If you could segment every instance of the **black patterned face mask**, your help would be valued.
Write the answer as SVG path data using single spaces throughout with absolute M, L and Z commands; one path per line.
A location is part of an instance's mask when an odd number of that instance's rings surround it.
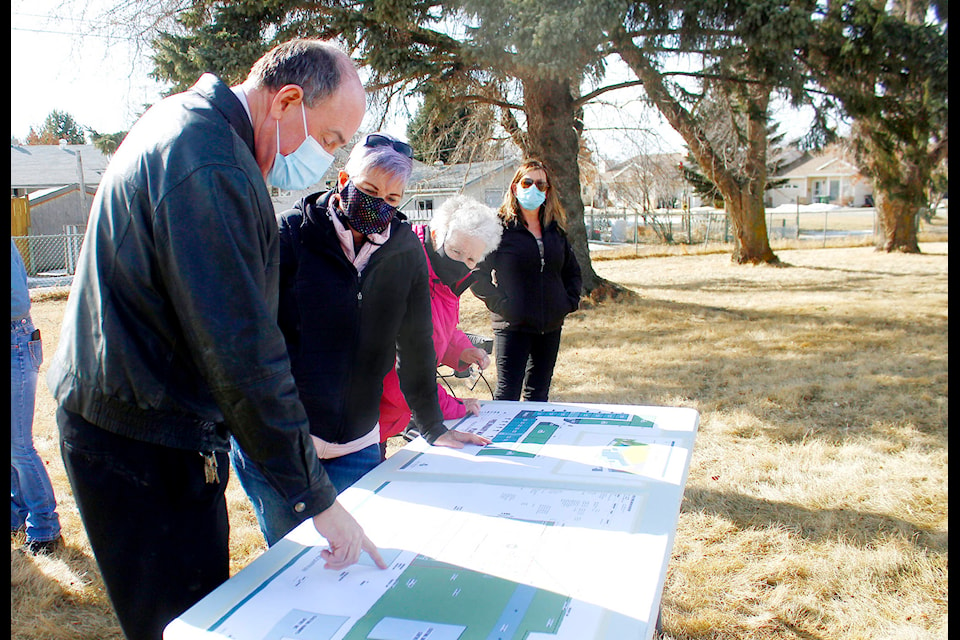
M 380 198 L 368 195 L 357 188 L 352 181 L 346 181 L 339 194 L 341 201 L 340 205 L 350 227 L 360 233 L 365 235 L 382 233 L 387 227 L 396 214 L 396 208 Z

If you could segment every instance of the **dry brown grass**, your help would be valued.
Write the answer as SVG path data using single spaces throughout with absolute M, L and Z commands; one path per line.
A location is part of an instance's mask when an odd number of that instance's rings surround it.
M 690 406 L 702 415 L 663 598 L 664 626 L 668 636 L 677 639 L 942 639 L 947 635 L 947 243 L 924 243 L 922 255 L 883 254 L 868 247 L 776 250 L 787 267 L 733 266 L 726 252 L 596 261 L 598 273 L 640 294 L 634 303 L 603 304 L 579 311 L 568 318 L 551 396 L 552 400 Z M 27 558 L 12 544 L 12 638 L 120 638 L 70 495 L 57 447 L 53 404 L 42 384 L 35 426 L 37 444 L 56 487 L 68 548 L 53 558 Z M 234 572 L 244 566 L 264 548 L 239 482 L 228 488 Z M 49 294 L 33 308 L 48 358 L 54 349 L 64 302 Z M 469 294 L 463 299 L 463 327 L 489 336 L 488 314 Z

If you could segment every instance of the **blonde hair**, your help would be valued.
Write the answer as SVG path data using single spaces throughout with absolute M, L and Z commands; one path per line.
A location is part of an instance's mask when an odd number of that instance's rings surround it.
M 544 203 L 540 206 L 539 215 L 541 225 L 545 227 L 555 221 L 563 230 L 566 220 L 566 215 L 557 195 L 550 172 L 541 161 L 533 159 L 526 159 L 519 165 L 511 182 L 499 211 L 499 215 L 504 222 L 518 221 L 526 227 L 519 204 L 513 191 L 513 186 L 519 182 L 527 174 L 538 169 L 544 171 L 547 181 L 548 188 Z

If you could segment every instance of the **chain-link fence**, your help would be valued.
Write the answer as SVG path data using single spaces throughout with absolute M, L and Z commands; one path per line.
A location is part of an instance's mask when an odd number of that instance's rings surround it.
M 704 208 L 690 210 L 674 209 L 639 211 L 626 208 L 586 208 L 584 218 L 588 238 L 591 242 L 638 244 L 687 244 L 728 243 L 732 241 L 733 228 L 728 218 L 722 210 Z M 770 239 L 785 239 L 810 240 L 826 243 L 827 238 L 859 236 L 872 241 L 878 229 L 874 208 L 840 208 L 827 205 L 789 205 L 766 210 L 766 226 Z M 83 243 L 84 231 L 82 227 L 76 227 L 61 235 L 12 236 L 24 260 L 31 287 L 69 285 Z M 947 206 L 943 203 L 930 215 L 930 221 L 920 220 L 919 230 L 947 231 Z
M 589 240 L 614 243 L 664 244 L 683 244 L 728 243 L 732 241 L 733 227 L 725 211 L 711 208 L 642 210 L 627 208 L 594 208 L 586 207 L 584 220 Z M 791 205 L 768 209 L 765 218 L 769 239 L 824 240 L 829 237 L 860 236 L 872 239 L 878 229 L 875 208 L 845 208 L 822 205 Z
M 75 232 L 58 235 L 14 236 L 12 238 L 23 259 L 27 272 L 30 286 L 59 285 L 74 274 L 85 234 L 79 229 Z

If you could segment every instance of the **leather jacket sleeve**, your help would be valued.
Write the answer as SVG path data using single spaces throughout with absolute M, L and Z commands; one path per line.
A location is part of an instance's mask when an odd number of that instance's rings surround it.
M 157 255 L 168 297 L 176 302 L 176 315 L 186 342 L 229 428 L 245 452 L 300 516 L 314 516 L 333 504 L 337 493 L 319 462 L 308 431 L 307 418 L 296 391 L 283 338 L 276 321 L 278 251 L 277 229 L 273 211 L 257 210 L 257 191 L 243 172 L 228 173 L 222 167 L 201 168 L 166 196 L 154 215 Z M 177 213 L 190 209 L 190 225 Z

